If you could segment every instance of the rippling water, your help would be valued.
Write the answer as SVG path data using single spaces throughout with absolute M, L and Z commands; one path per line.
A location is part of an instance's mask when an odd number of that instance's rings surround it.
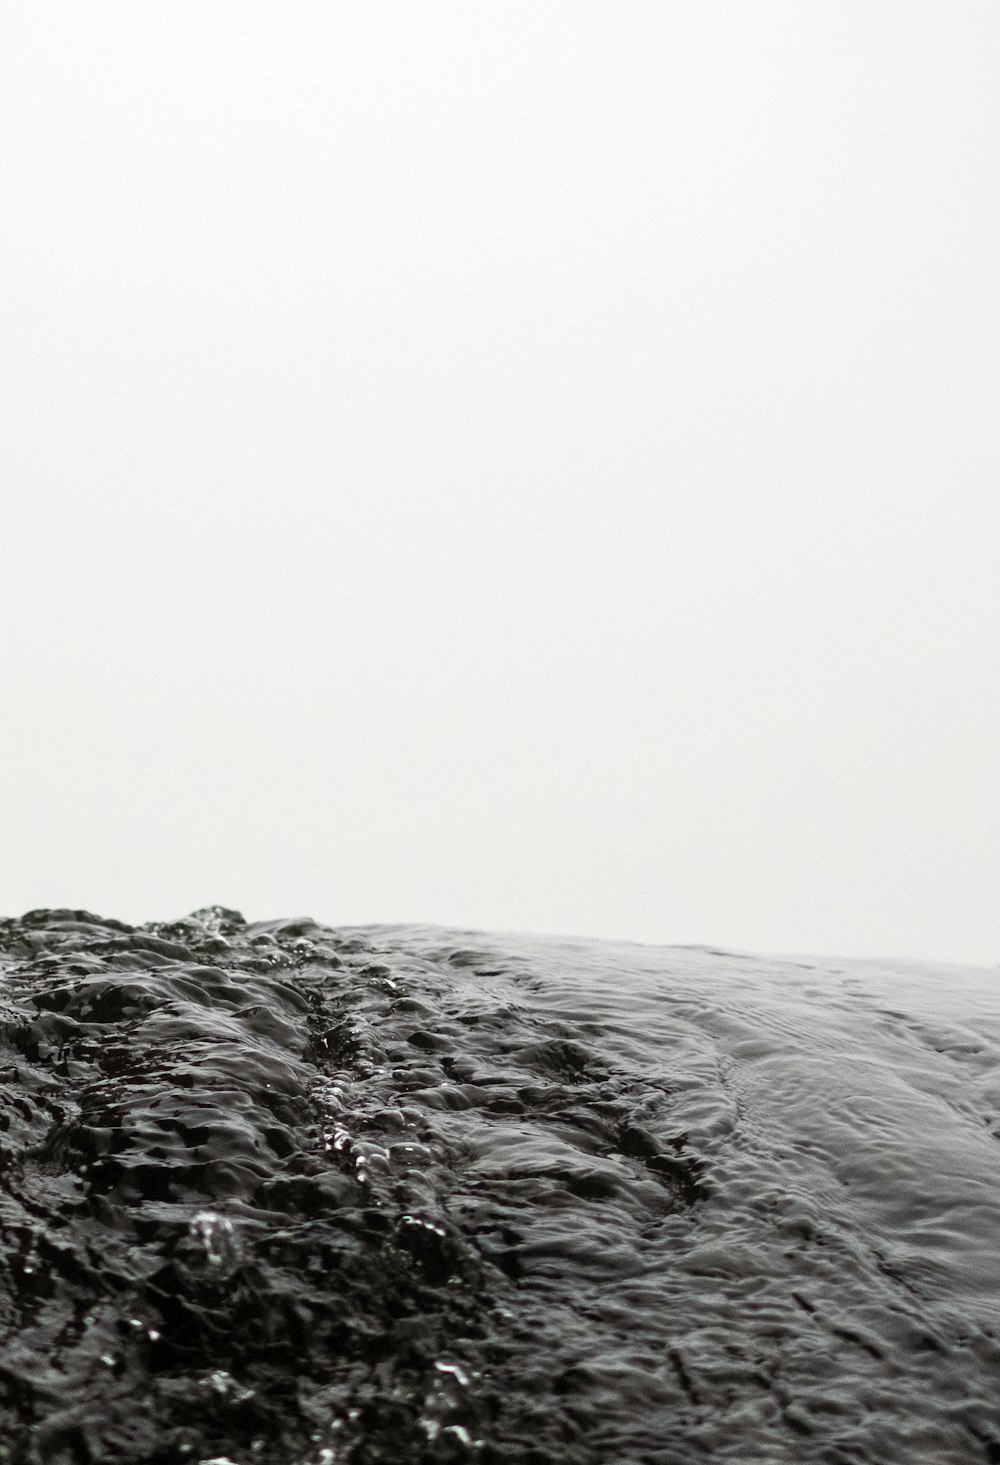
M 205 1465 L 501 1465 L 686 1465 L 690 1462 L 1000 1462 L 1000 1195 L 1000 971 L 906 965 L 762 960 L 707 950 L 491 935 L 425 927 L 324 928 L 309 920 L 249 923 L 215 906 L 180 922 L 133 928 L 83 912 L 41 911 L 0 925 L 0 1463 L 195 1462 Z

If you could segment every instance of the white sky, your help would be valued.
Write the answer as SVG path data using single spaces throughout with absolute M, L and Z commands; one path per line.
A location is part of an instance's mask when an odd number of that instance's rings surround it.
M 216 900 L 257 918 L 308 913 L 331 923 L 411 920 L 743 947 L 1000 962 L 1000 371 L 1000 9 L 994 0 L 697 0 L 420 0 L 296 3 L 13 0 L 0 13 L 0 617 L 0 912 L 70 903 L 128 919 L 168 918 Z

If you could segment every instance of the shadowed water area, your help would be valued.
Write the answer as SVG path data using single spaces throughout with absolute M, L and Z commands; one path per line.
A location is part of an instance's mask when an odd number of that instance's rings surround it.
M 549 1465 L 686 1465 L 690 1462 L 1000 1462 L 1000 1148 L 1000 971 L 908 965 L 762 960 L 713 951 L 474 933 L 427 927 L 324 928 L 311 920 L 248 922 L 215 906 L 179 922 L 134 927 L 79 911 L 41 911 L 0 923 L 0 1463 L 192 1462 L 208 1465 Z

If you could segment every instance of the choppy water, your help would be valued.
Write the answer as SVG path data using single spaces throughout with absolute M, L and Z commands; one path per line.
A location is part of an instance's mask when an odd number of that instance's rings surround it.
M 135 929 L 81 912 L 39 912 L 0 925 L 0 1463 L 183 1462 L 242 1465 L 549 1465 L 686 1465 L 690 1462 L 1000 1462 L 1000 971 L 759 960 L 714 951 L 478 934 L 417 926 L 330 930 L 307 920 L 253 923 L 214 907 L 182 922 Z

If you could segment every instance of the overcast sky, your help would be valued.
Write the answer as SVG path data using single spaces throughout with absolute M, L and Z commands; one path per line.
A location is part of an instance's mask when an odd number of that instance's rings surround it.
M 697 0 L 405 0 L 12 2 L 0 23 L 0 494 L 0 911 L 69 904 L 140 922 L 220 901 L 253 918 L 305 914 L 329 922 L 418 921 L 786 951 L 1000 961 L 1000 313 L 1000 9 L 994 0 Z

